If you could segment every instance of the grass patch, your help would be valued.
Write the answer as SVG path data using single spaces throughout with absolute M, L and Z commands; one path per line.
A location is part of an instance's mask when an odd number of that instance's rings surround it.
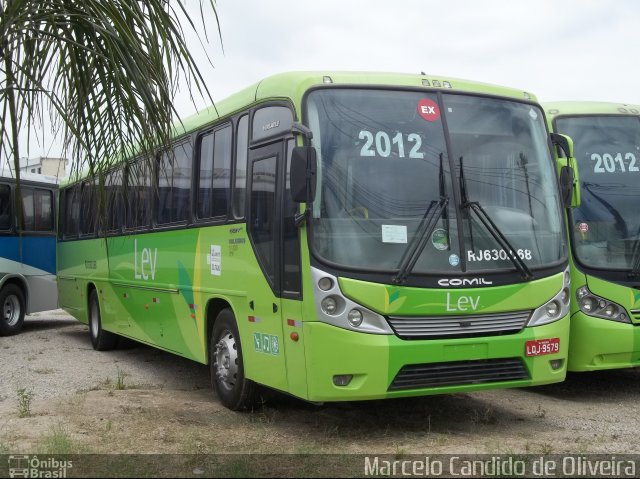
M 40 443 L 40 448 L 42 453 L 51 454 L 70 454 L 78 451 L 74 442 L 61 424 L 57 424 L 59 425 L 51 427 L 47 435 L 43 437 Z
M 18 417 L 23 418 L 31 416 L 31 404 L 34 396 L 33 392 L 24 388 L 18 388 L 17 391 L 17 401 Z
M 125 379 L 128 374 L 123 371 L 119 368 L 117 371 L 117 376 L 116 381 L 114 387 L 117 390 L 122 390 L 126 389 L 127 385 L 126 387 Z

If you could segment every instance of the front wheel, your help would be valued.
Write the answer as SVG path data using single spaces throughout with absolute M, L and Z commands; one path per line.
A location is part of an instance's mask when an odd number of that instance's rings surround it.
M 102 329 L 98 293 L 94 288 L 89 295 L 89 328 L 92 345 L 95 350 L 102 351 L 110 350 L 115 348 L 118 339 L 117 335 Z
M 244 366 L 240 338 L 234 316 L 230 309 L 225 309 L 219 313 L 215 322 L 209 344 L 209 360 L 212 385 L 223 405 L 232 410 L 250 409 L 255 403 L 257 387 L 255 383 L 244 376 Z
M 18 333 L 22 328 L 26 311 L 26 304 L 23 292 L 16 284 L 6 284 L 0 292 L 0 307 L 2 307 L 0 321 L 0 336 L 10 336 Z

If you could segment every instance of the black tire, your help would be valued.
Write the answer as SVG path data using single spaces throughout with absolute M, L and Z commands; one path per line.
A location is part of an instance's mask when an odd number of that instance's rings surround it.
M 241 343 L 235 319 L 231 310 L 225 309 L 219 313 L 216 319 L 209 343 L 209 360 L 212 385 L 223 405 L 233 411 L 250 409 L 256 404 L 257 386 L 253 381 L 245 378 Z
M 89 318 L 89 328 L 92 345 L 95 350 L 102 351 L 111 350 L 115 348 L 119 337 L 116 334 L 103 330 L 101 324 L 101 319 L 98 292 L 94 289 L 90 291 L 89 300 L 89 309 L 88 314 Z
M 20 287 L 11 283 L 5 285 L 0 292 L 0 336 L 8 336 L 16 334 L 22 329 L 26 311 L 26 303 L 23 291 Z

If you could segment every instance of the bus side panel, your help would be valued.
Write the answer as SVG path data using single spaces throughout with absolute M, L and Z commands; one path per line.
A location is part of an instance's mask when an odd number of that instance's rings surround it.
M 104 287 L 108 274 L 108 266 L 106 253 L 105 242 L 103 238 L 94 238 L 80 241 L 69 241 L 59 242 L 57 247 L 58 255 L 58 290 L 60 306 L 82 322 L 88 323 L 88 289 L 90 284 L 95 285 L 99 290 Z M 108 318 L 102 318 L 102 325 L 107 330 L 113 329 Z
M 235 224 L 201 229 L 196 260 L 196 270 L 200 272 L 200 289 L 203 299 L 198 302 L 198 306 L 206 304 L 206 299 L 213 297 L 223 297 L 230 301 L 235 316 L 242 347 L 245 375 L 256 382 L 281 390 L 289 391 L 287 380 L 287 369 L 282 322 L 287 320 L 283 312 L 285 302 L 275 297 L 255 255 L 244 224 Z
M 58 307 L 57 288 L 55 279 L 56 267 L 56 236 L 29 236 L 27 232 L 22 237 L 22 273 L 27 279 L 29 291 L 27 312 L 31 313 L 56 309 Z
M 114 302 L 113 314 L 118 333 L 201 362 L 204 358 L 196 318 L 192 317 L 194 280 L 193 259 L 198 233 L 196 228 L 109 238 L 111 296 Z

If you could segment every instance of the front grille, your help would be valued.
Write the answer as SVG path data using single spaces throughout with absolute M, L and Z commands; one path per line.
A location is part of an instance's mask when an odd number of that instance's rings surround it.
M 529 375 L 525 366 L 520 358 L 497 359 L 462 361 L 413 365 L 404 365 L 387 390 L 392 391 L 448 386 L 466 385 L 529 379 Z
M 389 317 L 388 321 L 397 336 L 403 339 L 431 339 L 452 337 L 489 336 L 515 333 L 523 329 L 530 316 L 531 311 L 519 311 L 517 312 L 475 315 L 455 316 L 413 317 Z
M 630 310 L 630 312 L 634 321 L 640 321 L 640 310 L 636 309 L 637 310 Z

